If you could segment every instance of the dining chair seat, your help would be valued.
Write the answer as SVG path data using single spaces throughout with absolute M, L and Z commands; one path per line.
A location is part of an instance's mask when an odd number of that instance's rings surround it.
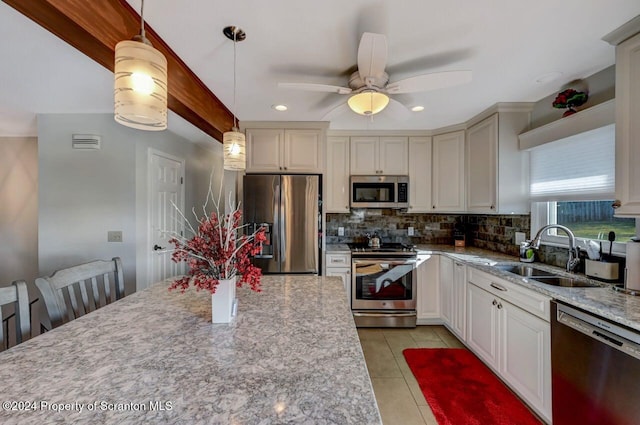
M 124 297 L 124 280 L 121 260 L 118 256 L 110 260 L 99 260 L 58 270 L 50 276 L 37 278 L 35 283 L 42 295 L 51 323 L 52 329 Z
M 0 288 L 0 320 L 3 316 L 1 307 L 13 304 L 15 309 L 16 339 L 16 343 L 20 343 L 30 338 L 31 332 L 29 305 L 29 297 L 26 283 L 23 280 L 13 281 L 11 286 Z M 0 328 L 0 351 L 2 351 L 8 346 L 3 324 Z

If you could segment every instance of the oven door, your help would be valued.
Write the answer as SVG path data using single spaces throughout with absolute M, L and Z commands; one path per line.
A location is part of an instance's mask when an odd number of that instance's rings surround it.
M 416 310 L 416 258 L 403 259 L 359 258 L 352 261 L 352 309 L 357 310 L 363 309 L 370 310 Z

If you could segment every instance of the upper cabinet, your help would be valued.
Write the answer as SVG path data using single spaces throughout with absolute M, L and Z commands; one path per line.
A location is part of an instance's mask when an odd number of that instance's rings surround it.
M 613 205 L 619 205 L 615 214 L 621 216 L 636 216 L 640 215 L 640 156 L 640 94 L 640 34 L 637 34 L 616 46 L 616 83 L 615 87 L 616 105 L 615 117 L 616 125 L 616 174 L 615 179 L 617 203 Z
M 468 212 L 483 214 L 499 213 L 504 214 L 526 214 L 530 212 L 530 205 L 528 197 L 528 152 L 519 150 L 518 135 L 529 126 L 529 111 L 507 111 L 496 113 L 468 128 L 466 144 L 466 207 Z
M 250 128 L 246 130 L 247 144 L 247 173 L 264 172 L 293 173 L 322 173 L 323 161 L 323 131 L 319 129 L 280 129 L 262 128 L 256 129 Z
M 432 180 L 432 206 L 431 211 L 436 212 L 460 212 L 465 211 L 465 132 L 466 131 L 462 130 L 449 133 L 433 136 Z
M 347 213 L 350 211 L 349 202 L 349 195 L 350 191 L 349 184 L 349 156 L 350 150 L 348 137 L 327 137 L 325 186 L 326 190 L 324 205 L 326 213 Z
M 426 213 L 431 212 L 432 208 L 431 197 L 431 189 L 432 183 L 431 179 L 432 159 L 432 137 L 409 137 L 409 156 L 408 160 L 409 174 L 409 206 L 407 211 L 410 213 Z
M 350 138 L 350 175 L 373 175 L 377 174 L 394 175 L 407 175 L 409 171 L 408 168 L 408 137 L 403 137 L 356 136 Z

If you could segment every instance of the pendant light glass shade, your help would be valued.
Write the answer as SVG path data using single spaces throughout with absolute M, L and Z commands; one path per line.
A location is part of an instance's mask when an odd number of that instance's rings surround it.
M 246 170 L 246 148 L 245 135 L 234 128 L 233 131 L 223 133 L 223 152 L 224 164 L 223 168 L 226 170 L 237 171 Z
M 372 115 L 380 112 L 388 105 L 389 101 L 388 96 L 382 93 L 371 90 L 367 90 L 349 97 L 348 103 L 349 107 L 355 112 L 361 115 Z
M 115 49 L 115 65 L 114 69 L 115 79 L 114 89 L 115 109 L 115 121 L 126 126 L 142 130 L 159 131 L 167 128 L 167 61 L 163 54 L 151 46 L 140 41 L 127 40 L 119 42 Z

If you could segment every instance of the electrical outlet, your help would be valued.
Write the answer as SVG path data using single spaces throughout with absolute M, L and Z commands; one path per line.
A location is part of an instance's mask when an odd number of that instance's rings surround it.
M 408 227 L 408 236 L 414 236 L 415 232 L 414 234 L 414 227 Z
M 344 227 L 338 227 L 338 236 L 344 236 L 345 232 L 344 231 Z
M 515 245 L 519 245 L 523 242 L 524 242 L 526 238 L 526 234 L 523 232 L 515 232 Z
M 108 235 L 107 236 L 108 238 L 108 242 L 122 242 L 123 240 L 122 231 L 108 231 Z

